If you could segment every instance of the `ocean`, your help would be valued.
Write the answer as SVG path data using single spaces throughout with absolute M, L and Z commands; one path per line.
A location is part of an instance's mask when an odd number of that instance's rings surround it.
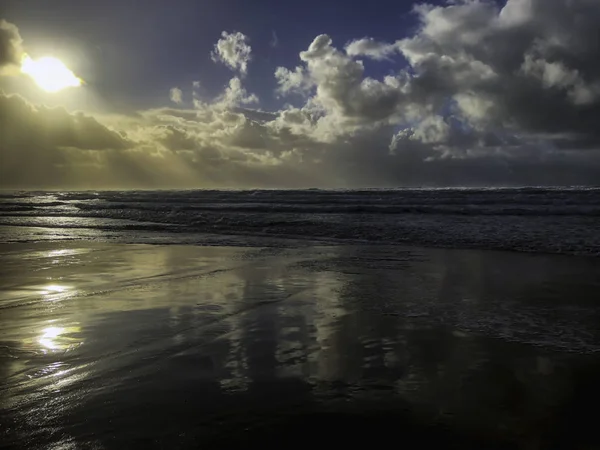
M 4 192 L 0 194 L 0 242 L 30 242 L 48 240 L 75 240 L 80 239 L 134 243 L 220 245 L 289 245 L 292 239 L 297 245 L 353 243 L 417 245 L 444 248 L 469 248 L 600 256 L 600 188 L 544 188 L 525 187 L 517 188 L 319 190 L 244 190 L 49 192 Z

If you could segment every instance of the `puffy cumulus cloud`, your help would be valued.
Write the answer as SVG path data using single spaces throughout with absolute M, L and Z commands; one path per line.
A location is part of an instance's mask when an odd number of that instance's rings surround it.
M 408 88 L 409 79 L 406 74 L 390 75 L 378 80 L 365 75 L 365 69 L 362 61 L 356 60 L 346 52 L 341 51 L 333 45 L 332 39 L 327 35 L 320 35 L 315 38 L 306 51 L 301 52 L 299 56 L 304 65 L 296 67 L 293 71 L 280 67 L 274 72 L 279 84 L 278 93 L 285 94 L 300 92 L 307 99 L 301 108 L 287 108 L 274 123 L 281 128 L 287 127 L 293 134 L 307 133 L 315 141 L 332 143 L 338 140 L 353 139 L 364 133 L 379 129 L 383 132 L 391 125 L 398 125 L 418 114 L 422 107 L 410 99 Z
M 20 66 L 22 57 L 23 55 L 22 40 L 17 26 L 0 18 L 0 74 L 7 72 L 12 68 Z
M 345 52 L 338 51 L 328 35 L 319 35 L 299 56 L 303 64 L 293 69 L 278 68 L 275 74 L 281 95 L 300 92 L 306 96 L 305 105 L 286 108 L 272 124 L 274 128 L 335 146 L 343 142 L 387 141 L 393 157 L 387 160 L 386 171 L 395 166 L 398 174 L 388 177 L 403 185 L 420 173 L 424 182 L 447 182 L 467 184 L 474 182 L 485 184 L 485 174 L 491 183 L 597 183 L 600 154 L 600 132 L 596 125 L 600 117 L 600 28 L 596 25 L 600 19 L 600 2 L 593 0 L 571 0 L 567 2 L 549 2 L 542 0 L 509 0 L 503 4 L 492 0 L 460 0 L 441 5 L 420 4 L 413 8 L 418 24 L 414 35 L 389 43 L 364 38 L 352 41 L 345 46 Z M 360 57 L 382 60 L 398 58 L 409 63 L 405 69 L 377 80 L 367 75 Z M 421 166 L 410 177 L 393 163 L 400 160 Z M 441 174 L 444 166 L 463 177 L 462 181 Z M 363 149 L 373 154 L 373 146 Z M 477 173 L 468 172 L 476 166 Z
M 242 104 L 250 104 L 259 102 L 259 98 L 254 94 L 249 94 L 243 86 L 241 80 L 237 77 L 233 77 L 230 81 L 224 93 L 218 98 L 220 106 L 231 107 L 238 106 Z
M 346 52 L 349 56 L 365 56 L 377 60 L 385 60 L 390 59 L 391 56 L 399 51 L 398 45 L 378 42 L 372 38 L 364 38 L 360 39 L 354 40 L 347 44 L 345 48 Z
M 275 118 L 267 124 L 268 126 L 276 130 L 286 130 L 291 134 L 300 136 L 304 135 L 308 136 L 313 132 L 317 122 L 314 116 L 305 108 L 301 109 L 292 107 L 279 112 Z
M 312 82 L 302 67 L 296 67 L 293 71 L 283 67 L 278 67 L 275 72 L 275 77 L 279 86 L 277 89 L 278 93 L 283 94 L 293 93 L 306 94 L 313 86 Z
M 377 80 L 365 76 L 363 63 L 353 59 L 333 46 L 331 38 L 326 35 L 320 35 L 314 39 L 307 50 L 300 53 L 300 59 L 305 63 L 308 76 L 316 91 L 307 104 L 311 110 L 321 110 L 322 114 L 319 124 L 327 127 L 330 133 L 346 133 L 362 126 L 372 127 L 380 125 L 394 118 L 402 113 L 404 94 L 398 80 L 394 78 L 394 82 Z
M 441 143 L 448 142 L 451 129 L 451 127 L 443 117 L 438 115 L 431 115 L 422 120 L 414 130 L 413 137 L 421 142 L 428 144 Z
M 248 64 L 251 59 L 251 47 L 248 43 L 248 37 L 239 32 L 235 32 L 229 33 L 223 30 L 222 38 L 218 40 L 211 55 L 213 62 L 221 62 L 233 70 L 238 70 L 243 75 L 247 74 Z
M 597 100 L 600 95 L 600 82 L 595 81 L 587 85 L 577 70 L 572 70 L 568 68 L 561 62 L 549 62 L 541 58 L 537 58 L 530 54 L 527 54 L 521 68 L 524 75 L 537 78 L 542 84 L 544 88 L 549 89 L 553 88 L 565 91 L 573 104 L 578 105 L 592 104 Z
M 401 41 L 399 45 L 415 73 L 410 87 L 424 99 L 451 99 L 455 101 L 456 112 L 474 126 L 502 128 L 521 135 L 546 133 L 547 138 L 571 136 L 573 149 L 593 142 L 598 145 L 600 136 L 595 125 L 600 113 L 600 30 L 597 26 L 600 15 L 600 2 L 588 0 L 573 0 L 566 2 L 548 2 L 541 0 L 508 0 L 503 7 L 496 2 L 480 0 L 440 6 L 422 6 L 415 9 L 421 25 L 416 35 Z
M 170 89 L 169 93 L 169 97 L 172 102 L 177 104 L 181 104 L 183 101 L 183 91 L 179 88 L 175 87 Z

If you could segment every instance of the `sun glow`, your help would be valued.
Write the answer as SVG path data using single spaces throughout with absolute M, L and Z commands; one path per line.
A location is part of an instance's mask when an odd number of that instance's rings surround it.
M 31 77 L 39 87 L 48 92 L 53 93 L 69 87 L 78 87 L 82 85 L 83 81 L 79 78 L 59 60 L 53 57 L 45 57 L 35 60 L 26 55 L 23 59 L 21 68 L 21 72 Z

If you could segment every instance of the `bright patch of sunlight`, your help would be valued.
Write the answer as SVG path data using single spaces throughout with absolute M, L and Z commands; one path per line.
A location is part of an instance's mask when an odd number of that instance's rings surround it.
M 66 292 L 69 288 L 66 286 L 54 284 L 50 284 L 50 285 L 43 286 L 41 293 L 44 295 L 53 294 L 57 294 Z
M 44 347 L 51 350 L 58 349 L 59 345 L 57 344 L 56 340 L 63 332 L 64 334 L 65 329 L 60 327 L 50 327 L 44 329 L 42 335 L 39 339 L 39 343 Z
M 83 81 L 79 78 L 58 59 L 53 57 L 45 57 L 35 60 L 26 55 L 22 62 L 21 71 L 31 77 L 39 87 L 48 92 L 53 93 L 69 87 L 80 87 Z
M 66 328 L 62 327 L 55 327 L 53 326 L 42 329 L 42 333 L 38 340 L 39 344 L 45 349 L 50 350 L 66 350 L 82 344 L 82 341 L 75 337 L 81 330 L 80 326 L 75 326 Z

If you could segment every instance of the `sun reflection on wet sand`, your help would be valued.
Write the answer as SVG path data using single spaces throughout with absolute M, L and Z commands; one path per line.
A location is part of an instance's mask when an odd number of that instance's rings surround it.
M 64 332 L 64 328 L 54 327 L 49 327 L 41 331 L 42 335 L 39 340 L 39 343 L 44 347 L 48 349 L 54 350 L 59 348 L 59 347 L 55 340 Z
M 65 293 L 69 289 L 67 286 L 55 284 L 48 284 L 50 285 L 43 286 L 42 290 L 39 292 L 43 295 L 58 294 Z
M 68 350 L 74 347 L 81 345 L 83 341 L 74 337 L 75 334 L 81 333 L 81 327 L 77 326 L 63 327 L 51 326 L 42 329 L 40 337 L 38 338 L 38 342 L 42 347 L 42 351 L 47 351 Z
M 54 258 L 72 256 L 83 253 L 83 250 L 75 249 L 62 249 L 58 250 L 52 250 L 47 252 L 46 256 L 49 258 Z

